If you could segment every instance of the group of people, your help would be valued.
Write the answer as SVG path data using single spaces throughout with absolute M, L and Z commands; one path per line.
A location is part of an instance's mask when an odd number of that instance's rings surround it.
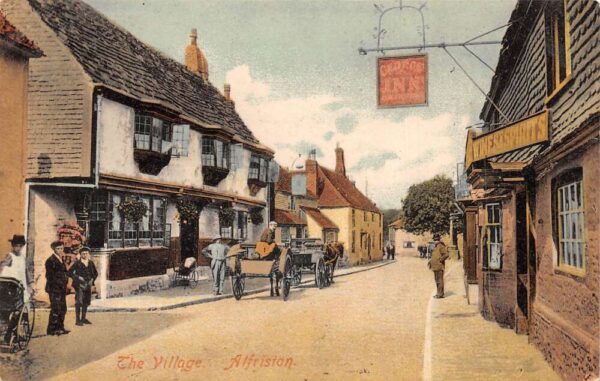
M 65 328 L 64 322 L 67 309 L 66 298 L 69 279 L 72 279 L 72 286 L 75 291 L 76 325 L 81 326 L 92 323 L 87 319 L 87 309 L 91 302 L 92 288 L 98 275 L 95 265 L 90 259 L 91 250 L 87 247 L 80 248 L 78 252 L 78 259 L 68 268 L 63 259 L 64 251 L 64 244 L 58 240 L 51 244 L 52 253 L 45 262 L 46 278 L 45 290 L 49 297 L 50 303 L 50 314 L 47 329 L 47 335 L 58 335 L 67 334 L 71 332 Z M 23 302 L 28 304 L 33 294 L 33 282 L 27 269 L 26 255 L 22 252 L 26 242 L 24 235 L 15 235 L 9 240 L 12 249 L 0 264 L 0 276 L 13 278 L 19 281 L 23 287 Z M 9 321 L 5 341 L 9 339 L 12 332 L 16 327 L 17 322 Z

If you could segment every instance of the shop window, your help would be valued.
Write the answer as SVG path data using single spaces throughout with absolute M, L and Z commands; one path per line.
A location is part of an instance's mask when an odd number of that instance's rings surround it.
M 485 228 L 483 247 L 484 251 L 484 265 L 486 269 L 495 270 L 501 270 L 502 246 L 502 225 L 501 204 L 497 203 L 492 204 L 486 204 L 486 210 L 487 218 Z
M 570 78 L 571 73 L 570 38 L 570 28 L 566 6 L 566 0 L 547 1 L 545 12 L 545 32 L 547 84 L 547 96 L 551 97 L 558 92 Z
M 90 228 L 88 242 L 91 247 L 103 247 L 105 243 L 108 248 L 148 247 L 167 246 L 171 235 L 166 233 L 166 199 L 152 196 L 136 196 L 147 206 L 147 213 L 138 223 L 124 220 L 118 208 L 119 204 L 127 197 L 131 197 L 134 195 L 117 192 L 98 192 L 92 196 L 92 210 L 97 209 L 97 213 L 90 213 L 90 226 L 98 226 L 98 228 Z M 100 213 L 99 209 L 105 209 L 107 213 Z M 100 218 L 95 222 L 93 218 Z
M 558 261 L 557 266 L 561 269 L 574 272 L 580 276 L 585 269 L 585 225 L 584 202 L 582 183 L 582 171 L 580 167 L 560 175 L 552 181 L 553 195 L 553 208 L 554 231 L 555 241 L 558 247 Z

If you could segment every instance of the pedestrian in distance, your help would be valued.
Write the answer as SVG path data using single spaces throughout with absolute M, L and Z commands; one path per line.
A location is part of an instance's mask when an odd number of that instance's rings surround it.
M 11 250 L 7 255 L 0 263 L 0 276 L 5 277 L 13 278 L 20 282 L 23 287 L 23 303 L 28 303 L 32 292 L 32 283 L 29 272 L 27 270 L 26 256 L 23 253 L 23 249 L 26 243 L 25 237 L 21 235 L 13 235 L 13 239 L 9 240 L 11 244 Z M 17 326 L 19 315 L 15 313 L 8 323 L 4 339 L 7 344 Z M 10 312 L 7 316 L 2 316 L 2 320 L 8 320 Z
M 226 267 L 226 256 L 230 247 L 223 243 L 221 235 L 218 235 L 214 238 L 212 243 L 203 249 L 203 254 L 211 259 L 211 270 L 213 278 L 213 291 L 214 295 L 220 295 L 223 293 Z
M 392 260 L 396 259 L 395 258 L 395 245 L 390 240 L 389 247 L 389 255 L 390 255 Z
M 444 298 L 444 278 L 445 262 L 449 257 L 448 251 L 445 245 L 441 240 L 441 235 L 437 233 L 433 235 L 433 239 L 435 243 L 435 246 L 432 252 L 431 257 L 428 263 L 428 267 L 434 272 L 434 277 L 437 289 L 437 292 L 434 298 Z
M 77 326 L 82 326 L 85 324 L 92 324 L 86 317 L 88 306 L 90 305 L 91 301 L 92 288 L 97 277 L 98 273 L 94 264 L 90 259 L 90 249 L 87 247 L 82 247 L 79 251 L 80 258 L 74 263 L 69 272 L 70 277 L 73 279 L 73 285 L 75 289 L 76 323 Z
M 64 325 L 64 321 L 67 309 L 66 302 L 66 297 L 68 278 L 68 272 L 62 257 L 64 250 L 63 242 L 56 241 L 51 244 L 52 254 L 45 262 L 46 278 L 46 285 L 45 290 L 48 294 L 50 299 L 50 315 L 47 330 L 47 335 L 58 335 L 67 334 L 71 331 L 65 329 Z

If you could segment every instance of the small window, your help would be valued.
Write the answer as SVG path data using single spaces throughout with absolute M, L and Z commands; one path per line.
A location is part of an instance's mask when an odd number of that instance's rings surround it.
M 291 210 L 295 210 L 296 208 L 296 201 L 294 196 L 292 194 L 290 197 L 289 195 L 289 199 L 288 208 Z
M 565 4 L 566 0 L 555 0 L 546 2 L 545 17 L 546 55 L 547 87 L 547 94 L 549 98 L 564 85 L 568 79 L 571 73 L 570 40 L 570 27 Z
M 202 139 L 202 165 L 208 167 L 214 167 L 224 169 L 229 169 L 229 159 L 230 153 L 229 148 L 229 144 L 217 139 L 204 137 Z
M 501 206 L 498 202 L 493 204 L 487 204 L 486 207 L 487 220 L 485 228 L 485 234 L 483 238 L 484 259 L 484 263 L 487 269 L 497 270 L 501 269 L 502 245 L 502 224 Z
M 352 209 L 352 227 L 355 227 L 356 223 L 356 213 L 355 209 Z
M 135 125 L 134 144 L 135 149 L 152 151 L 160 153 L 166 153 L 171 147 L 172 131 L 171 124 L 158 118 L 138 112 L 136 111 L 134 125 Z
M 288 226 L 283 226 L 281 229 L 281 238 L 282 242 L 289 242 L 290 240 L 290 230 Z
M 356 234 L 354 230 L 352 233 L 352 235 L 351 250 L 353 254 L 355 252 L 356 240 Z
M 263 183 L 267 183 L 267 178 L 269 166 L 269 160 L 266 159 L 257 155 L 252 154 L 250 161 L 249 173 L 248 178 L 251 180 L 255 180 Z
M 181 157 L 187 157 L 189 151 L 190 129 L 190 125 L 181 124 L 183 125 L 172 125 L 172 156 Z
M 585 268 L 585 225 L 584 202 L 582 184 L 582 170 L 580 168 L 566 172 L 553 180 L 553 194 L 554 198 L 553 207 L 555 238 L 558 248 L 558 267 L 568 271 L 573 270 L 579 275 Z

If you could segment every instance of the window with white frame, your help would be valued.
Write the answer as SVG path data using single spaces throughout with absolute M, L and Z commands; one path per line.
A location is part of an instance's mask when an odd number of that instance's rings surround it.
M 217 139 L 206 137 L 202 137 L 202 153 L 201 157 L 202 161 L 202 165 L 206 167 L 215 167 L 223 169 L 229 169 L 229 157 L 230 153 L 229 148 L 229 144 Z
M 262 183 L 266 183 L 268 178 L 269 164 L 269 160 L 263 157 L 253 154 L 252 153 L 250 160 L 249 172 L 248 179 L 257 181 Z
M 187 157 L 189 152 L 190 130 L 190 125 L 184 124 L 179 125 L 172 125 L 172 156 L 179 157 Z
M 488 269 L 497 270 L 501 269 L 502 245 L 502 222 L 501 203 L 486 204 L 486 213 L 487 217 L 485 229 L 486 229 L 486 235 L 484 239 L 486 240 L 484 250 L 486 251 L 486 255 L 484 259 Z
M 581 168 L 577 168 L 561 175 L 553 180 L 553 187 L 555 195 L 555 201 L 553 209 L 556 228 L 555 228 L 558 247 L 558 267 L 578 272 L 585 269 L 585 228 L 584 199 L 582 185 L 582 172 Z
M 297 209 L 296 208 L 296 203 L 295 199 L 293 195 L 291 195 L 289 196 L 288 209 L 293 210 Z
M 134 119 L 134 149 L 153 151 L 159 153 L 166 153 L 171 147 L 171 140 L 172 138 L 171 123 L 165 121 L 161 119 L 136 111 Z

